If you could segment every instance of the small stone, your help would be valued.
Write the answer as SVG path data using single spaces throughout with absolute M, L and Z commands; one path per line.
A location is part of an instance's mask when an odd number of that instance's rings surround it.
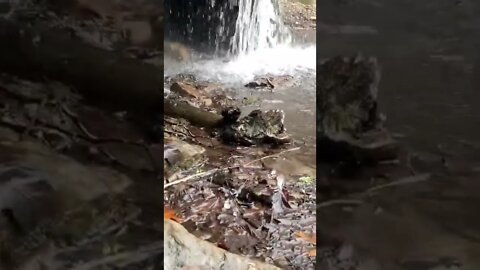
M 196 89 L 196 87 L 190 84 L 186 83 L 179 82 L 174 82 L 170 88 L 170 92 L 171 91 L 185 97 L 189 97 L 200 98 L 201 96 L 200 92 Z
M 180 61 L 189 61 L 191 57 L 189 51 L 187 47 L 180 43 L 174 42 L 175 43 L 165 42 L 164 45 L 164 52 L 165 56 L 168 56 L 176 59 Z
M 212 99 L 208 98 L 206 98 L 202 100 L 204 105 L 208 107 L 212 106 L 213 102 Z

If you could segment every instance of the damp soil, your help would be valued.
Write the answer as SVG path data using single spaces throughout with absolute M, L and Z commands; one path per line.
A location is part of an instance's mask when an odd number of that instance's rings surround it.
M 477 127 L 480 122 L 478 83 L 478 46 L 480 39 L 478 32 L 480 6 L 474 1 L 366 1 L 325 1 L 318 3 L 318 61 L 337 55 L 353 55 L 357 53 L 376 57 L 382 67 L 382 77 L 379 87 L 379 105 L 387 117 L 387 125 L 402 145 L 403 152 L 397 163 L 359 169 L 338 167 L 333 174 L 331 166 L 321 166 L 317 199 L 320 208 L 318 214 L 319 236 L 319 260 L 321 269 L 386 269 L 390 270 L 437 269 L 479 269 L 479 255 L 477 203 L 480 198 L 477 191 L 480 161 L 480 131 Z M 398 186 L 382 188 L 373 193 L 365 193 L 369 188 L 394 182 Z

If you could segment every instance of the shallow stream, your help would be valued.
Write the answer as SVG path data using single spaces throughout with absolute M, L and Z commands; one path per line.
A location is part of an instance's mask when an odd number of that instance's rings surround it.
M 252 22 L 245 21 L 241 22 L 237 21 L 237 30 L 239 37 L 235 36 L 230 51 L 226 56 L 219 56 L 218 52 L 213 52 L 209 55 L 204 53 L 193 54 L 192 62 L 180 62 L 165 58 L 165 76 L 171 76 L 181 73 L 188 73 L 193 74 L 199 79 L 223 85 L 230 90 L 228 94 L 237 99 L 246 99 L 254 101 L 242 108 L 244 115 L 254 109 L 282 109 L 285 113 L 285 122 L 288 133 L 292 135 L 295 145 L 301 146 L 302 150 L 292 153 L 290 157 L 311 168 L 315 168 L 315 137 L 316 71 L 316 53 L 315 40 L 303 33 L 301 37 L 281 26 L 269 23 L 273 21 L 280 21 L 276 24 L 282 24 L 281 20 L 274 11 L 270 1 L 259 1 L 259 9 L 249 16 L 255 17 L 256 28 L 248 25 Z M 267 91 L 245 88 L 245 84 L 254 80 L 254 76 L 264 76 L 268 74 L 275 76 L 288 75 L 293 76 L 294 85 Z M 238 44 L 234 44 L 236 40 Z

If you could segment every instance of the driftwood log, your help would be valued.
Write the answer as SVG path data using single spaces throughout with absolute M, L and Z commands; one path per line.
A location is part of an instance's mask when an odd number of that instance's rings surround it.
M 178 101 L 171 99 L 165 99 L 164 106 L 164 114 L 174 117 L 187 119 L 191 124 L 202 127 L 209 127 L 207 128 L 219 127 L 223 122 L 223 116 L 218 114 L 202 110 L 199 108 L 192 106 L 187 103 L 183 101 Z

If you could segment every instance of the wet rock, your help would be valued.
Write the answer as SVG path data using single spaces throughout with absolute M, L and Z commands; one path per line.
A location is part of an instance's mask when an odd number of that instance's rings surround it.
M 213 102 L 211 98 L 204 98 L 201 100 L 204 106 L 209 107 L 213 105 Z
M 125 33 L 128 42 L 133 45 L 140 45 L 145 44 L 152 39 L 153 32 L 151 24 L 147 21 L 143 21 L 139 20 L 140 21 L 128 21 L 122 22 L 121 27 Z
M 293 77 L 289 75 L 277 76 L 270 75 L 266 75 L 266 76 L 255 77 L 253 81 L 246 84 L 245 87 L 252 88 L 263 88 L 272 89 L 277 88 L 286 87 L 290 86 L 293 82 Z
M 195 75 L 186 73 L 181 73 L 174 76 L 169 76 L 165 77 L 165 83 L 167 84 L 171 84 L 177 82 L 191 83 L 192 84 L 197 82 L 197 77 L 196 79 Z
M 280 268 L 274 266 L 259 262 L 231 253 L 219 248 L 212 244 L 198 238 L 188 232 L 184 227 L 177 223 L 166 219 L 164 223 L 165 258 L 164 265 L 165 269 L 169 269 L 173 270 L 180 269 L 187 269 L 197 267 L 207 267 L 211 269 L 251 270 L 255 269 L 262 270 L 279 270 Z
M 106 197 L 122 192 L 131 183 L 127 177 L 117 172 L 101 167 L 93 166 L 87 167 L 71 159 L 53 152 L 47 148 L 35 143 L 10 142 L 2 141 L 0 145 L 0 206 L 2 213 L 0 217 L 0 253 L 8 259 L 1 262 L 16 264 L 33 254 L 39 248 L 44 245 L 48 238 L 46 232 L 64 212 L 100 197 Z
M 239 108 L 235 107 L 228 107 L 221 111 L 223 112 L 221 113 L 224 119 L 224 123 L 227 124 L 231 124 L 237 122 L 241 114 L 241 112 Z
M 347 160 L 357 162 L 378 161 L 397 158 L 397 145 L 391 135 L 383 126 L 383 118 L 377 109 L 377 89 L 380 78 L 380 69 L 375 59 L 369 59 L 358 56 L 357 57 L 345 58 L 338 57 L 327 60 L 320 64 L 317 71 L 317 136 L 319 153 L 321 158 L 333 160 Z
M 191 58 L 190 52 L 188 48 L 184 45 L 180 43 L 176 42 L 169 42 L 165 41 L 164 44 L 164 56 L 170 58 L 172 58 L 179 61 L 189 61 Z
M 164 145 L 164 155 L 165 163 L 168 165 L 172 166 L 178 163 L 181 159 L 181 154 L 180 150 L 173 145 Z
M 108 168 L 97 166 L 85 166 L 68 157 L 56 153 L 48 148 L 33 142 L 5 142 L 0 142 L 0 162 L 15 164 L 29 168 L 39 170 L 49 176 L 49 183 L 53 186 L 55 190 L 59 190 L 65 200 L 64 205 L 74 204 L 80 201 L 87 201 L 107 193 L 115 193 L 123 190 L 130 185 L 130 180 L 124 175 Z
M 254 110 L 249 115 L 230 125 L 225 126 L 222 134 L 223 138 L 226 142 L 235 143 L 243 145 L 274 144 L 284 144 L 290 141 L 290 136 L 286 133 L 286 129 L 284 125 L 284 112 L 280 110 L 269 110 L 265 112 L 258 110 Z
M 171 91 L 180 95 L 186 97 L 200 98 L 202 96 L 201 94 L 194 85 L 186 83 L 180 82 L 176 82 L 172 84 L 170 88 Z
M 170 137 L 165 137 L 165 149 L 169 151 L 167 153 L 169 158 L 166 164 L 168 170 L 173 172 L 178 169 L 187 169 L 199 164 L 203 161 L 204 157 L 205 150 L 203 147 L 185 142 L 175 137 Z
M 268 88 L 272 89 L 275 87 L 269 78 L 257 78 L 257 79 L 253 81 L 246 84 L 245 87 L 254 88 Z
M 197 88 L 201 90 L 203 92 L 208 94 L 217 91 L 223 91 L 225 87 L 220 84 L 213 83 L 207 82 L 200 82 L 197 86 Z
M 226 109 L 230 107 L 235 107 L 236 103 L 236 101 L 231 97 L 225 94 L 218 94 L 212 96 L 212 107 L 216 109 L 218 112 L 222 112 Z

